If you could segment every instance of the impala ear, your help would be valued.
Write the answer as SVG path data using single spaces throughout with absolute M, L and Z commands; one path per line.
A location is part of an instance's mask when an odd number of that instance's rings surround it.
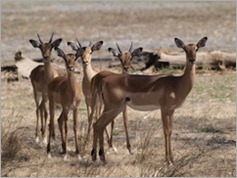
M 77 45 L 78 44 L 76 44 L 72 42 L 67 42 L 67 45 L 71 47 L 73 49 L 71 50 L 77 51 L 79 49 Z
M 103 44 L 103 41 L 100 41 L 96 43 L 91 47 L 92 52 L 97 50 L 101 50 L 100 49 Z
M 65 53 L 59 48 L 54 49 L 58 52 L 57 53 L 58 56 L 63 58 L 64 60 L 65 56 Z
M 40 47 L 40 43 L 38 41 L 31 39 L 29 41 L 32 45 L 34 48 L 39 48 Z
M 85 47 L 81 47 L 83 48 L 78 49 L 75 55 L 76 55 L 76 59 L 81 56 L 82 56 L 85 50 Z
M 108 51 L 112 53 L 114 55 L 112 56 L 118 57 L 119 56 L 118 52 L 114 49 L 112 48 L 108 48 Z
M 206 37 L 204 37 L 200 40 L 199 41 L 196 46 L 198 47 L 196 48 L 204 47 L 208 38 Z
M 185 46 L 185 45 L 183 41 L 177 38 L 174 38 L 175 43 L 178 48 L 184 48 Z
M 143 48 L 141 47 L 140 47 L 136 49 L 132 52 L 131 56 L 132 55 L 133 56 L 140 56 L 142 53 Z
M 62 38 L 58 38 L 60 39 L 56 39 L 52 44 L 52 48 L 54 48 L 54 49 L 58 47 L 62 41 Z

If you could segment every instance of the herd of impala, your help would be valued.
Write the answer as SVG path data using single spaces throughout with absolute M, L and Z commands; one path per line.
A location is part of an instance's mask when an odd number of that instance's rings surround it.
M 38 33 L 38 41 L 31 39 L 29 41 L 33 47 L 41 49 L 44 64 L 38 66 L 31 71 L 30 78 L 33 88 L 34 99 L 36 104 L 36 119 L 37 117 L 35 137 L 37 143 L 39 140 L 39 124 L 41 124 L 41 130 L 43 141 L 47 146 L 47 155 L 51 158 L 51 138 L 55 139 L 54 118 L 56 106 L 61 106 L 61 113 L 58 119 L 58 124 L 61 136 L 64 159 L 67 159 L 68 131 L 68 115 L 71 110 L 73 111 L 73 127 L 75 140 L 76 154 L 80 158 L 77 132 L 78 108 L 84 93 L 88 117 L 88 127 L 85 144 L 89 142 L 91 127 L 94 115 L 96 114 L 93 126 L 93 147 L 91 152 L 92 160 L 95 161 L 97 156 L 97 142 L 99 139 L 99 155 L 102 162 L 106 163 L 104 148 L 104 130 L 108 138 L 109 147 L 113 147 L 112 140 L 114 120 L 119 113 L 123 112 L 124 125 L 126 134 L 127 149 L 132 154 L 127 127 L 127 116 L 126 107 L 128 106 L 136 110 L 145 111 L 150 111 L 160 108 L 165 140 L 165 153 L 167 164 L 173 163 L 173 159 L 171 145 L 171 140 L 173 117 L 174 112 L 176 108 L 180 107 L 191 90 L 194 82 L 196 53 L 200 47 L 204 47 L 208 37 L 203 38 L 196 44 L 186 44 L 181 40 L 174 37 L 174 42 L 178 48 L 182 48 L 186 54 L 186 66 L 183 74 L 179 76 L 167 75 L 163 74 L 157 75 L 140 75 L 128 74 L 128 70 L 133 57 L 139 57 L 142 53 L 143 48 L 137 48 L 133 50 L 133 42 L 127 52 L 122 52 L 118 44 L 116 42 L 117 50 L 108 47 L 109 52 L 120 60 L 122 69 L 122 73 L 120 74 L 109 71 L 99 71 L 92 68 L 91 62 L 92 52 L 102 49 L 103 41 L 88 45 L 83 47 L 79 41 L 66 43 L 76 52 L 65 54 L 63 50 L 59 48 L 62 38 L 57 39 L 53 41 L 53 37 L 54 33 L 52 33 L 49 42 L 43 43 Z M 52 67 L 51 53 L 53 49 L 57 52 L 57 55 L 63 59 L 65 63 L 67 76 L 59 76 L 58 72 Z M 82 61 L 83 71 L 82 88 L 74 73 L 78 58 Z M 49 117 L 50 115 L 48 140 L 46 137 L 46 130 L 48 114 L 46 103 L 49 99 Z M 111 133 L 109 134 L 106 127 L 111 122 Z

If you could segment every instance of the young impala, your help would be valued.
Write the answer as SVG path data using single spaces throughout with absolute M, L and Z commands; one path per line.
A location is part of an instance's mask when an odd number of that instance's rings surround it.
M 48 157 L 51 157 L 50 151 L 51 135 L 53 134 L 54 126 L 54 120 L 55 108 L 56 104 L 62 106 L 62 111 L 58 119 L 58 123 L 61 136 L 63 153 L 65 154 L 64 159 L 65 161 L 67 158 L 67 148 L 68 140 L 67 136 L 68 134 L 68 125 L 67 123 L 68 119 L 68 115 L 71 110 L 73 111 L 73 118 L 74 126 L 73 126 L 75 141 L 76 153 L 80 159 L 79 153 L 77 127 L 78 108 L 82 97 L 81 88 L 77 82 L 75 74 L 74 76 L 74 72 L 76 65 L 76 61 L 82 53 L 79 51 L 75 54 L 65 54 L 60 48 L 56 48 L 59 57 L 63 58 L 64 60 L 67 72 L 67 77 L 61 76 L 56 77 L 50 82 L 48 86 L 49 104 L 50 115 L 49 132 L 47 151 Z
M 97 153 L 97 142 L 99 138 L 99 153 L 101 161 L 106 162 L 104 151 L 104 140 L 103 133 L 105 128 L 127 105 L 136 110 L 149 111 L 161 108 L 161 116 L 163 124 L 163 128 L 165 139 L 165 146 L 166 160 L 168 164 L 172 163 L 173 159 L 171 145 L 171 140 L 173 117 L 174 111 L 182 105 L 185 99 L 191 90 L 193 86 L 195 74 L 195 67 L 196 53 L 200 47 L 204 47 L 208 37 L 204 37 L 196 44 L 191 44 L 185 45 L 180 39 L 176 38 L 174 40 L 176 45 L 184 50 L 186 54 L 186 67 L 182 76 L 165 75 L 151 75 L 153 76 L 143 75 L 112 74 L 105 77 L 107 72 L 101 72 L 94 77 L 92 81 L 92 94 L 99 92 L 99 98 L 103 98 L 104 109 L 99 119 L 93 125 L 93 148 L 91 152 L 92 160 L 95 161 Z
M 31 71 L 30 78 L 32 84 L 35 103 L 36 103 L 36 118 L 37 116 L 36 129 L 35 137 L 37 144 L 39 141 L 39 115 L 40 113 L 41 125 L 41 130 L 44 144 L 45 142 L 46 144 L 46 129 L 47 119 L 48 113 L 46 107 L 46 103 L 48 99 L 47 96 L 47 87 L 49 82 L 58 75 L 57 71 L 51 66 L 51 53 L 52 49 L 58 47 L 62 41 L 61 37 L 53 42 L 52 41 L 54 33 L 52 33 L 51 37 L 49 41 L 50 42 L 43 43 L 41 39 L 40 38 L 39 34 L 37 34 L 39 41 L 39 42 L 35 40 L 31 39 L 29 41 L 32 45 L 33 47 L 38 48 L 40 49 L 43 57 L 44 65 L 40 65 L 35 68 Z

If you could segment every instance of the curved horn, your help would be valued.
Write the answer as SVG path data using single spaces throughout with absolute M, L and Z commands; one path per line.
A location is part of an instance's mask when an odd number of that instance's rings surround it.
M 129 49 L 129 52 L 132 53 L 133 46 L 133 42 L 131 42 L 131 45 Z
M 78 38 L 76 38 L 79 48 L 82 48 L 81 44 Z
M 117 42 L 116 45 L 120 54 L 122 54 L 122 52 Z
M 53 32 L 49 41 L 50 44 L 52 41 L 52 37 L 53 39 L 54 32 Z
M 39 34 L 37 33 L 38 38 L 40 43 L 42 44 L 43 43 L 41 39 L 40 38 Z

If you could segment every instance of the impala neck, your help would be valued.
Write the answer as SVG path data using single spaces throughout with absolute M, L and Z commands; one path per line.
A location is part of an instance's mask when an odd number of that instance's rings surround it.
M 68 81 L 67 79 L 68 85 L 67 85 L 71 90 L 72 92 L 76 91 L 76 84 L 77 86 L 76 82 L 76 78 L 74 74 L 74 72 L 68 72 Z
M 91 80 L 94 75 L 95 71 L 92 69 L 91 62 L 86 63 L 88 64 L 83 64 L 83 67 L 84 77 L 88 79 L 89 80 Z
M 193 86 L 195 74 L 195 64 L 193 64 L 188 61 L 186 62 L 186 66 L 184 72 L 184 73 L 181 77 L 181 84 L 184 90 L 186 90 L 187 95 L 191 90 Z
M 47 82 L 48 84 L 54 77 L 55 79 L 55 73 L 50 61 L 44 61 L 45 75 Z

